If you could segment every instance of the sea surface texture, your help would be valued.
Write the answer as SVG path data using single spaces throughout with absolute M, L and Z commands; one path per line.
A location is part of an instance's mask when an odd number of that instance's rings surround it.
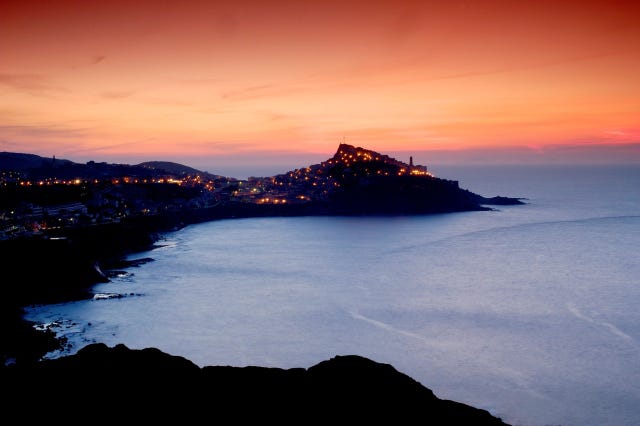
M 307 367 L 336 355 L 356 354 L 390 364 L 432 389 L 436 395 L 486 409 L 511 424 L 529 426 L 560 425 L 566 426 L 637 425 L 640 421 L 640 167 L 443 167 L 434 171 L 439 177 L 460 180 L 460 186 L 485 196 L 527 197 L 526 205 L 501 207 L 496 211 L 401 217 L 314 217 L 223 220 L 190 226 L 164 236 L 159 248 L 130 257 L 155 260 L 120 272 L 111 282 L 94 286 L 95 300 L 28 308 L 27 319 L 51 325 L 70 341 L 69 354 L 92 342 L 123 343 L 132 348 L 156 347 L 171 354 L 184 356 L 200 365 Z

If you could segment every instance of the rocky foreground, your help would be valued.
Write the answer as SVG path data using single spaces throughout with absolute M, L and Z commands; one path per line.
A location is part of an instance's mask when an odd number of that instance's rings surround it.
M 387 364 L 381 364 L 359 356 L 337 356 L 306 369 L 301 368 L 285 369 L 257 367 L 208 366 L 201 368 L 184 358 L 167 354 L 155 349 L 133 350 L 121 345 L 110 348 L 103 344 L 91 344 L 74 355 L 30 364 L 0 367 L 0 377 L 5 396 L 0 404 L 3 416 L 20 415 L 23 420 L 42 419 L 65 423 L 76 420 L 161 421 L 165 422 L 179 419 L 180 423 L 244 423 L 251 421 L 301 424 L 352 421 L 358 422 L 391 421 L 395 424 L 410 423 L 432 425 L 506 425 L 500 419 L 492 416 L 489 412 L 456 402 L 437 398 L 431 390 Z

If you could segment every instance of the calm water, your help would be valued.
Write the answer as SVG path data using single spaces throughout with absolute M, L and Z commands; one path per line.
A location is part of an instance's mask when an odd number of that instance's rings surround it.
M 124 343 L 132 348 L 157 347 L 169 353 L 185 356 L 200 365 L 307 367 L 338 354 L 358 354 L 390 364 L 434 390 L 437 396 L 484 408 L 514 425 L 640 425 L 640 167 L 599 168 L 502 168 L 436 169 L 438 176 L 460 179 L 461 186 L 481 194 L 529 197 L 528 205 L 505 207 L 499 211 L 388 218 L 268 218 L 218 221 L 192 226 L 166 236 L 160 248 L 131 258 L 153 257 L 154 261 L 128 270 L 112 282 L 95 286 L 95 293 L 129 295 L 125 297 L 37 307 L 29 310 L 26 318 L 42 323 L 58 322 L 60 334 L 70 338 L 72 353 L 89 342 Z

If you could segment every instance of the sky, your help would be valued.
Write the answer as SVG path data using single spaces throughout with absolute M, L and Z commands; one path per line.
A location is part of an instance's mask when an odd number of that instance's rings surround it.
M 378 1 L 112 0 L 107 1 L 3 0 L 0 4 L 0 151 L 23 152 L 74 160 L 134 163 L 149 160 L 170 160 L 227 176 L 266 175 L 306 166 L 331 157 L 341 141 L 402 158 L 412 155 L 418 164 L 564 163 L 640 163 L 640 1 L 607 1 L 515 1 Z

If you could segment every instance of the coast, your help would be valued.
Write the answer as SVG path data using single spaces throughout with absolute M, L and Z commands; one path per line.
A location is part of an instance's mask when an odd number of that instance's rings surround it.
M 22 319 L 22 306 L 70 301 L 91 297 L 90 287 L 96 283 L 108 281 L 108 271 L 122 266 L 126 255 L 151 248 L 165 232 L 173 231 L 189 224 L 213 220 L 247 217 L 324 215 L 328 212 L 318 206 L 262 206 L 237 203 L 206 209 L 196 209 L 160 215 L 131 218 L 124 222 L 65 229 L 42 237 L 0 241 L 0 255 L 17 273 L 7 286 L 1 304 L 3 337 L 0 347 L 3 382 L 12 388 L 29 382 L 31 391 L 49 383 L 63 384 L 69 393 L 82 387 L 87 389 L 85 378 L 89 370 L 118 381 L 121 386 L 136 384 L 141 392 L 152 393 L 162 389 L 162 395 L 178 398 L 174 388 L 161 388 L 151 377 L 160 377 L 165 385 L 177 379 L 171 372 L 176 358 L 152 349 L 133 351 L 121 346 L 112 349 L 101 345 L 91 345 L 77 354 L 55 360 L 39 361 L 44 354 L 65 344 L 48 331 L 38 331 Z M 412 411 L 428 414 L 429 421 L 464 422 L 476 424 L 505 424 L 487 412 L 451 401 L 441 401 L 427 388 L 396 371 L 390 366 L 382 367 L 373 361 L 356 356 L 345 359 L 339 357 L 306 369 L 281 370 L 260 368 L 206 367 L 192 374 L 193 367 L 178 368 L 179 376 L 192 377 L 193 382 L 178 382 L 179 388 L 215 387 L 215 393 L 207 394 L 227 408 L 239 401 L 230 399 L 233 395 L 249 405 L 259 402 L 280 408 L 274 412 L 286 417 L 298 409 L 312 412 L 328 405 L 336 409 L 335 414 L 346 408 L 349 414 L 375 413 L 387 415 L 409 412 L 405 403 L 396 403 L 396 396 L 404 393 L 404 400 L 416 401 Z M 189 399 L 173 405 L 174 409 L 193 408 L 192 403 L 200 397 L 189 393 Z M 406 389 L 393 391 L 389 384 L 398 380 L 405 381 Z M 25 398 L 22 402 L 33 397 L 28 389 L 14 394 Z M 88 388 L 94 397 L 100 396 L 100 386 Z M 384 406 L 384 411 L 363 411 L 370 406 Z M 380 368 L 390 368 L 393 374 L 378 374 Z M 300 388 L 305 390 L 305 400 L 297 399 Z M 342 386 L 351 390 L 349 396 L 340 390 Z M 182 359 L 181 366 L 192 365 L 190 361 Z M 352 401 L 349 406 L 342 405 L 343 400 Z M 372 395 L 370 389 L 380 389 Z M 243 386 L 231 385 L 239 381 Z M 277 401 L 288 401 L 284 406 Z
M 377 192 L 365 193 L 355 197 L 344 196 L 331 202 L 313 202 L 297 204 L 261 204 L 229 201 L 208 207 L 176 210 L 152 215 L 132 216 L 117 222 L 51 229 L 42 234 L 0 241 L 0 259 L 13 272 L 7 275 L 0 306 L 0 329 L 6 337 L 0 341 L 0 360 L 2 364 L 11 363 L 33 362 L 61 345 L 48 331 L 37 331 L 22 319 L 22 308 L 27 305 L 58 303 L 91 298 L 90 288 L 95 284 L 110 281 L 103 271 L 122 267 L 124 257 L 129 254 L 150 249 L 163 233 L 173 231 L 188 225 L 215 220 L 258 217 L 349 215 L 375 215 L 384 216 L 444 213 L 467 211 L 492 210 L 488 205 L 522 204 L 520 199 L 503 197 L 485 198 L 465 190 L 457 190 L 455 198 L 435 190 L 437 202 L 415 203 L 415 189 L 400 191 L 401 195 L 381 203 L 376 194 L 392 194 L 393 185 L 386 188 L 376 187 Z

